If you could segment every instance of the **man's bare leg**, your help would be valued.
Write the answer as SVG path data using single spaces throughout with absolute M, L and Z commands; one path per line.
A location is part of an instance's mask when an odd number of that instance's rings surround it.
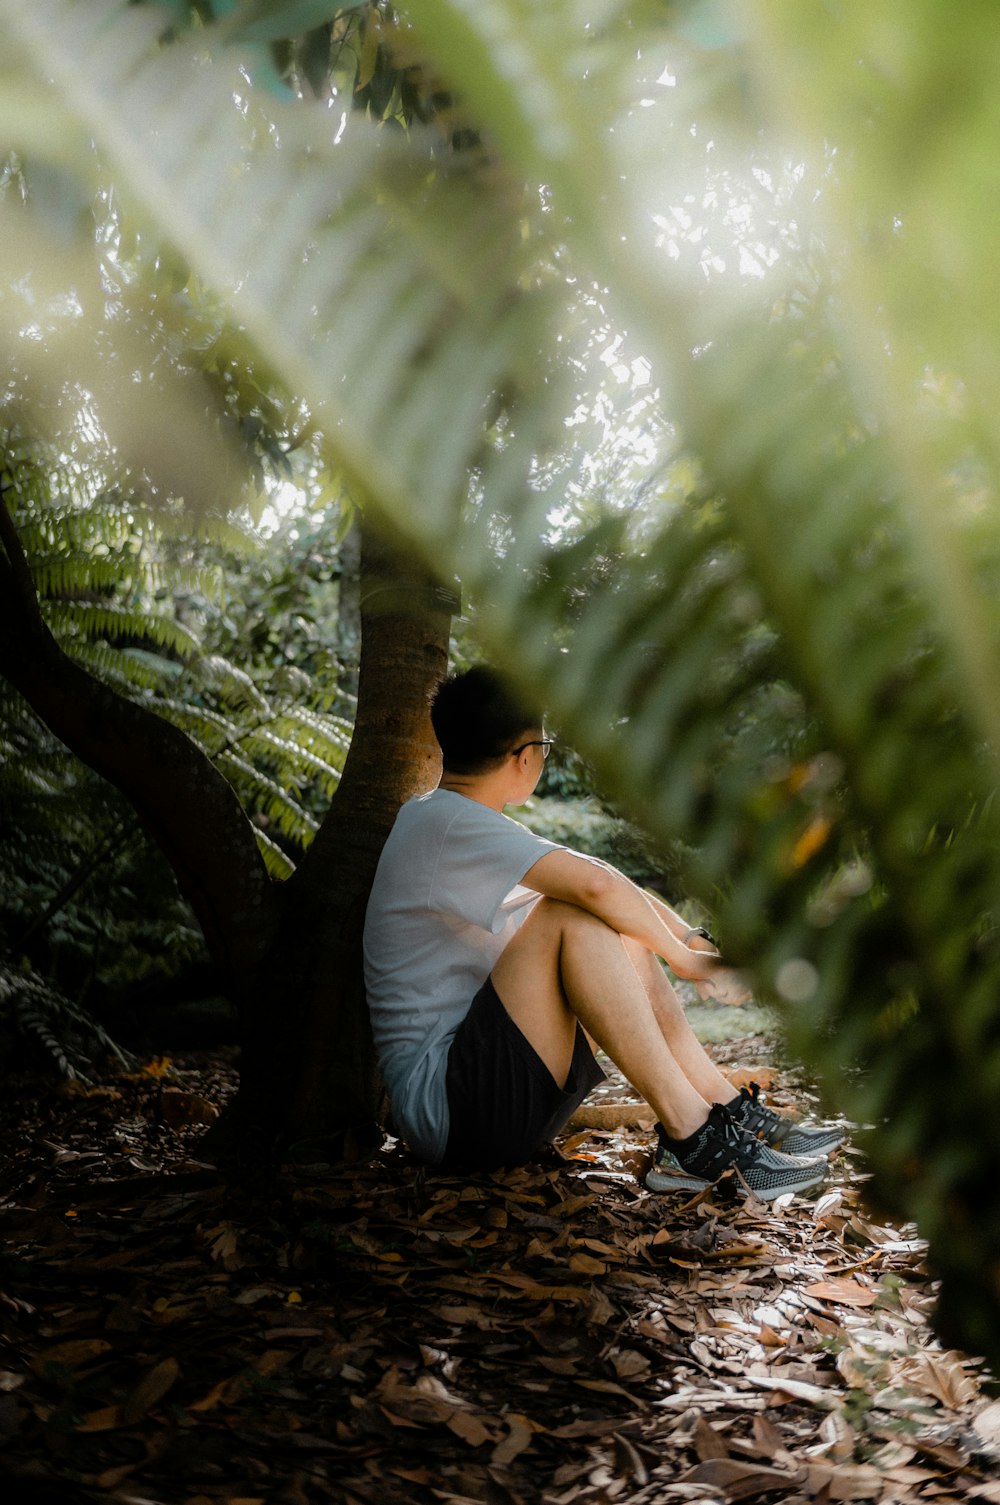
M 711 1060 L 692 1028 L 662 965 L 654 954 L 637 942 L 626 939 L 624 943 L 650 999 L 655 1017 L 673 1057 L 695 1089 L 710 1103 L 731 1103 L 738 1095 L 732 1085 Z
M 674 1029 L 670 1010 L 651 980 L 641 977 L 622 937 L 594 916 L 572 904 L 542 898 L 494 966 L 492 980 L 504 1007 L 561 1085 L 567 1080 L 578 1020 L 652 1107 L 671 1138 L 686 1139 L 706 1122 L 714 1096 L 706 1096 L 689 1078 L 668 1042 L 668 1032 L 673 1034 L 686 1054 L 693 1055 L 683 1032 Z M 713 1093 L 723 1089 L 699 1065 L 698 1075 Z M 721 1074 L 717 1074 L 728 1098 L 734 1094 Z

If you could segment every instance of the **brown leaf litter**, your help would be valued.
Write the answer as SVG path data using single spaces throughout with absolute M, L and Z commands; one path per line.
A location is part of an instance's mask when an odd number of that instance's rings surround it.
M 235 1191 L 198 1158 L 198 1135 L 234 1085 L 232 1068 L 217 1056 L 150 1073 L 60 1095 L 32 1081 L 7 1093 L 0 1299 L 0 1439 L 9 1499 L 173 1505 L 437 1502 L 515 1505 L 757 1501 L 1000 1502 L 1000 1399 L 979 1362 L 939 1347 L 927 1323 L 934 1293 L 914 1229 L 890 1226 L 863 1203 L 864 1174 L 855 1151 L 840 1154 L 820 1195 L 765 1206 L 724 1184 L 695 1198 L 649 1194 L 641 1183 L 652 1140 L 635 1101 L 618 1129 L 608 1088 L 602 1127 L 572 1126 L 556 1151 L 523 1169 L 468 1180 L 423 1169 L 394 1141 L 367 1164 L 288 1168 L 274 1187 Z M 779 1105 L 809 1107 L 801 1085 L 779 1074 L 771 1086 Z

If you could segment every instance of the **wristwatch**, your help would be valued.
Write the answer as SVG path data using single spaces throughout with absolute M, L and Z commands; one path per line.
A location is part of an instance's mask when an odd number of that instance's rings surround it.
M 683 938 L 683 944 L 687 945 L 692 938 L 697 936 L 706 939 L 712 946 L 717 946 L 717 942 L 708 929 L 702 926 L 698 926 L 689 930 Z

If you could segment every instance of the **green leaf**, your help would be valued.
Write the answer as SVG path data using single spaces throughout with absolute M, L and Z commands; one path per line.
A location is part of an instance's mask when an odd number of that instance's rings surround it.
M 736 5 L 730 0 L 682 0 L 673 29 L 676 34 L 702 48 L 710 50 L 736 47 L 746 39 L 747 30 Z
M 356 0 L 352 3 L 336 3 L 332 0 L 246 0 L 227 14 L 224 28 L 227 39 L 243 42 L 268 42 L 301 36 L 342 14 L 366 8 L 371 0 Z

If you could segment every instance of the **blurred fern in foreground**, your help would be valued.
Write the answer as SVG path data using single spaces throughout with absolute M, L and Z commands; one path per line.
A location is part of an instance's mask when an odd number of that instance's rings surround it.
M 782 1005 L 792 1035 L 842 1107 L 881 1126 L 869 1144 L 880 1191 L 927 1232 L 944 1279 L 943 1306 L 966 1346 L 1000 1356 L 1000 1043 L 996 781 L 1000 736 L 997 471 L 999 308 L 993 295 L 998 112 L 988 64 L 1000 42 L 1000 17 L 987 6 L 790 7 L 761 0 L 703 46 L 704 7 L 645 5 L 603 13 L 570 0 L 527 8 L 513 0 L 427 0 L 401 11 L 396 47 L 429 60 L 481 129 L 482 152 L 450 162 L 433 131 L 390 136 L 368 120 L 331 130 L 333 111 L 277 97 L 255 34 L 235 20 L 165 44 L 162 17 L 150 7 L 0 0 L 13 47 L 0 126 L 85 195 L 96 150 L 148 235 L 179 253 L 313 414 L 331 454 L 395 534 L 437 568 L 459 572 L 498 660 L 547 693 L 554 713 L 612 791 L 660 839 L 692 850 L 686 881 L 715 909 L 727 948 Z M 25 215 L 0 253 L 8 276 L 25 267 L 41 232 Z M 656 395 L 661 421 L 645 423 L 630 386 L 641 379 Z M 617 468 L 623 489 L 595 498 L 595 478 Z M 86 267 L 89 247 L 71 227 L 65 252 Z

